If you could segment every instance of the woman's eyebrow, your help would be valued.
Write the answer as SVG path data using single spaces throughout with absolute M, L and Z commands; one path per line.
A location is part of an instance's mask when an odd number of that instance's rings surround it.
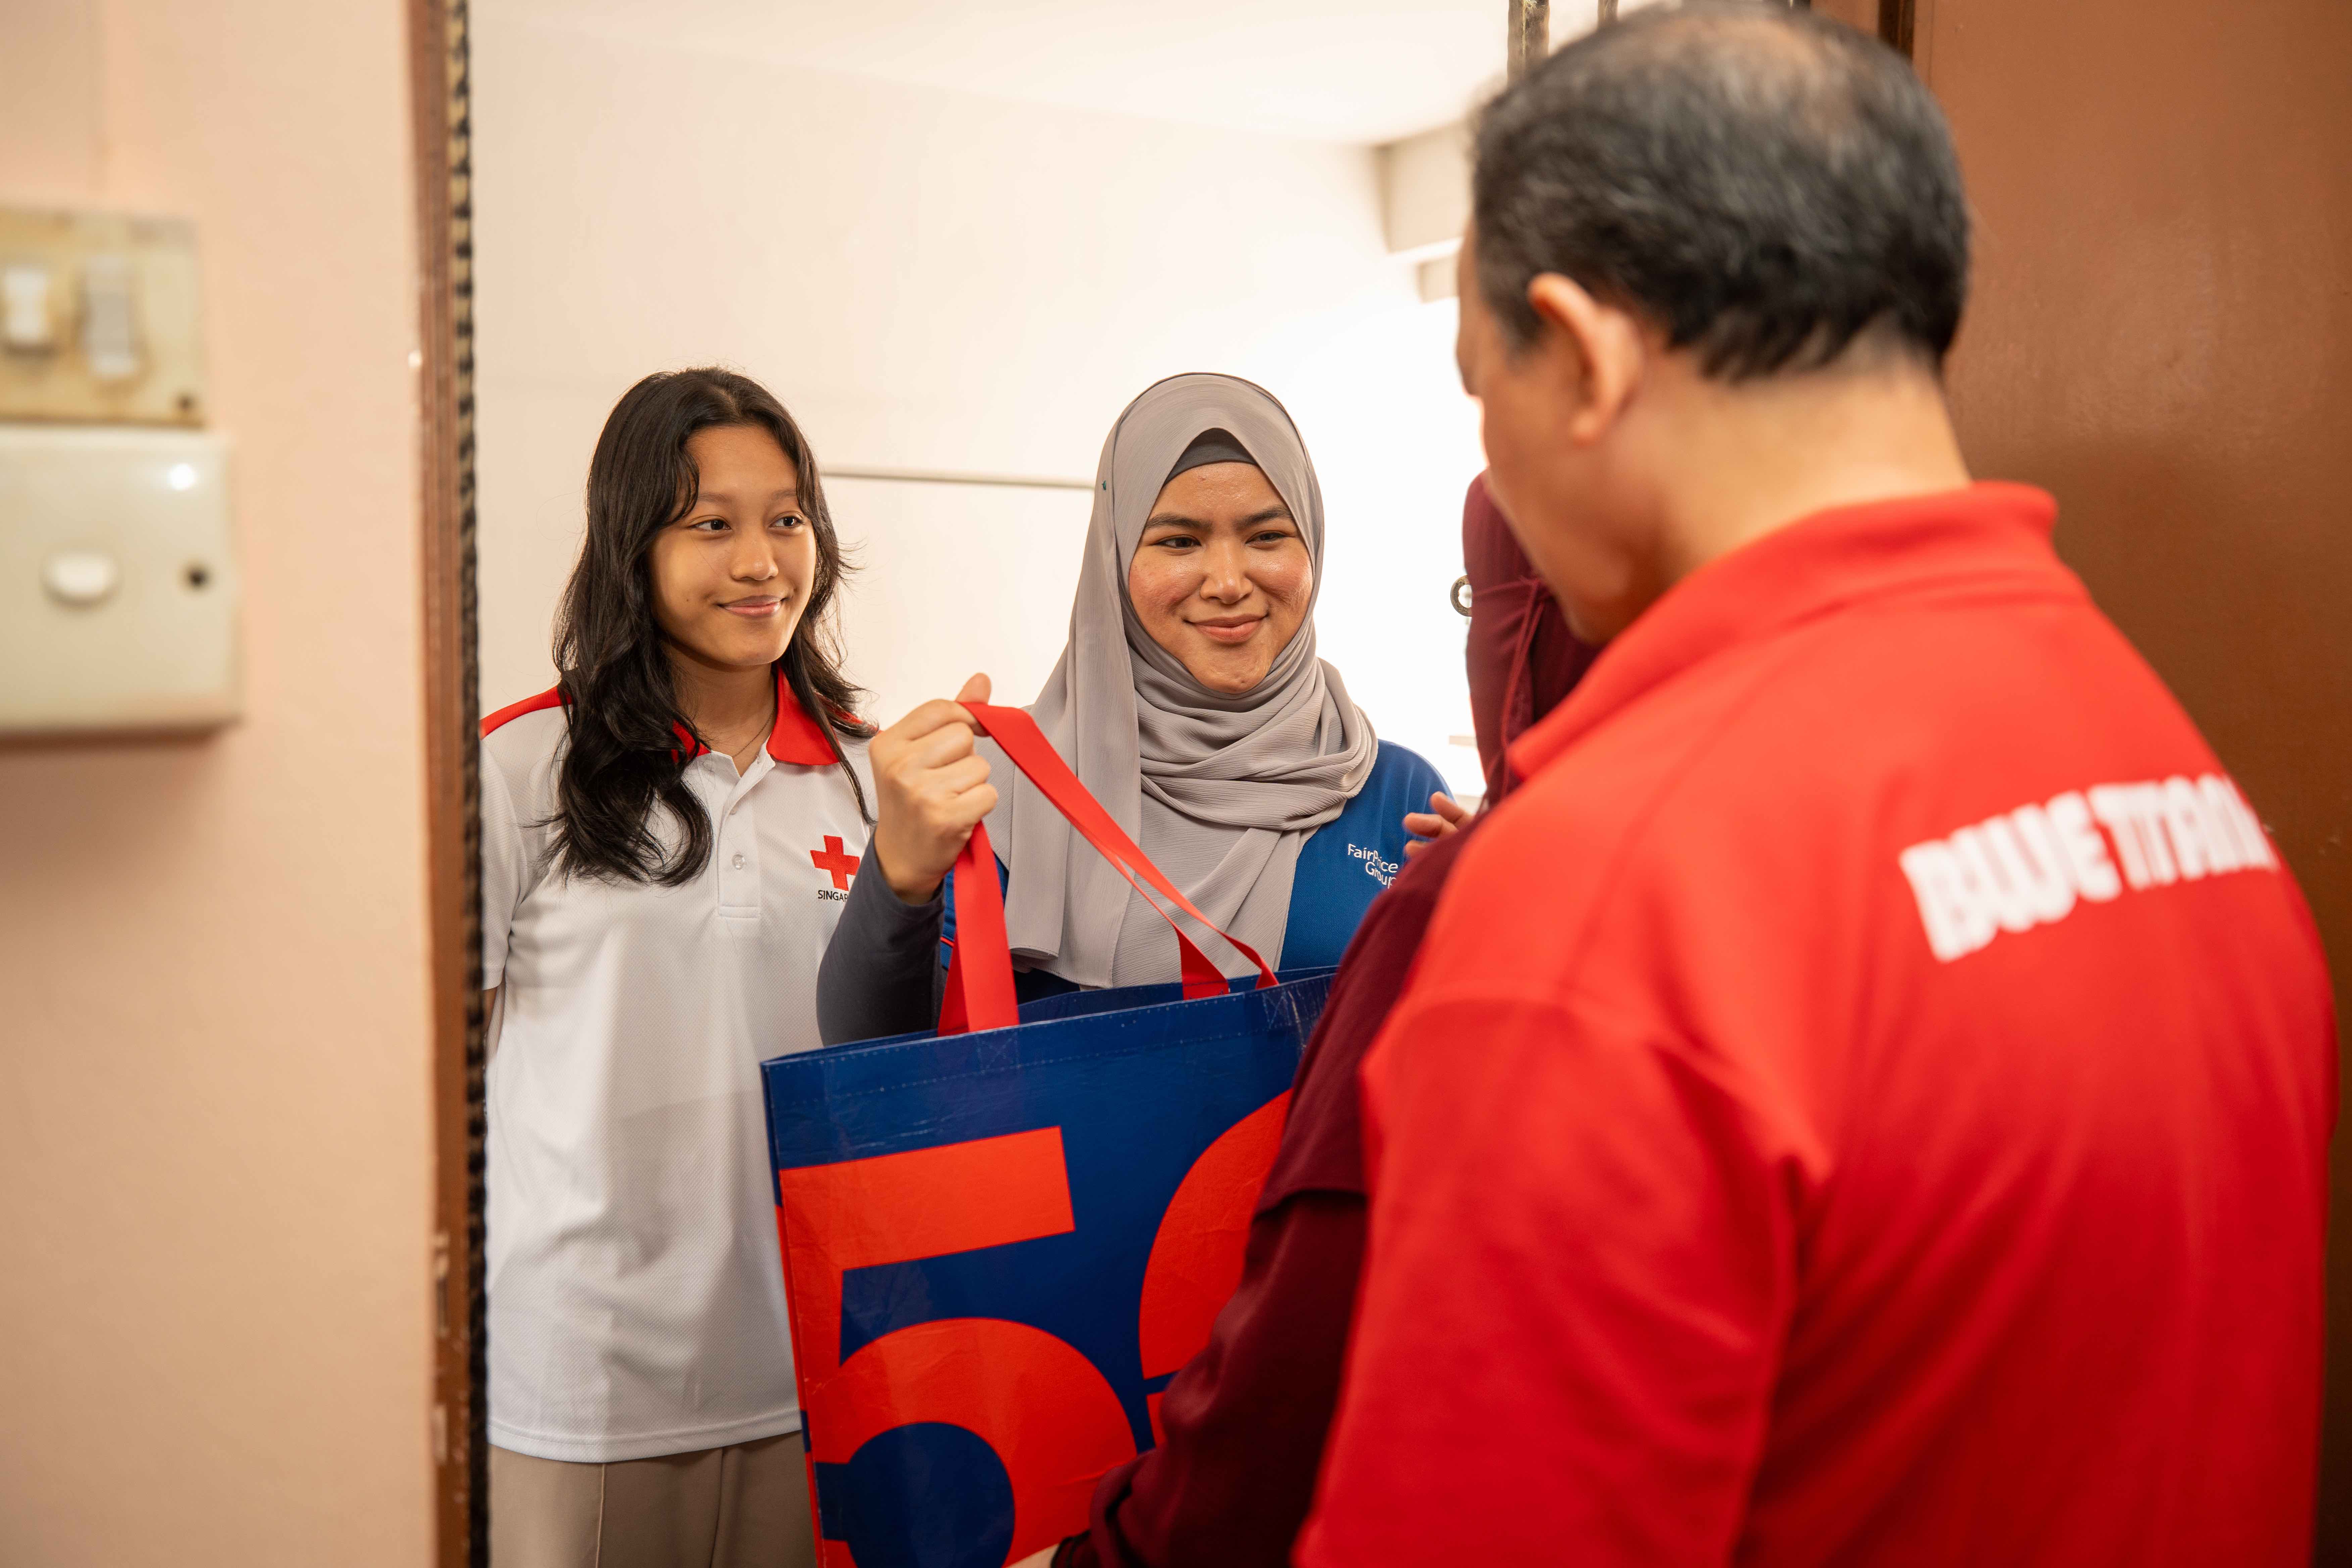
M 1165 512 L 1150 515 L 1143 525 L 1146 530 L 1160 526 L 1181 526 L 1199 529 L 1213 526 L 1203 521 L 1175 512 Z M 1278 501 L 1237 521 L 1237 526 L 1248 527 L 1273 521 L 1294 521 L 1286 507 Z

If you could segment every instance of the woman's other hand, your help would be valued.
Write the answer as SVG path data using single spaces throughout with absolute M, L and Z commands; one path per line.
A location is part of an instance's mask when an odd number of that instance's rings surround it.
M 1431 796 L 1429 813 L 1408 813 L 1402 820 L 1407 832 L 1416 837 L 1405 845 L 1403 853 L 1409 858 L 1436 841 L 1453 834 L 1469 818 L 1471 812 L 1446 795 L 1438 792 Z
M 878 797 L 877 820 L 870 846 L 891 889 L 902 901 L 924 904 L 937 892 L 973 828 L 998 802 L 988 763 L 975 752 L 975 726 L 962 702 L 985 703 L 992 690 L 988 676 L 975 675 L 967 680 L 954 701 L 934 700 L 923 704 L 873 738 L 868 750 Z

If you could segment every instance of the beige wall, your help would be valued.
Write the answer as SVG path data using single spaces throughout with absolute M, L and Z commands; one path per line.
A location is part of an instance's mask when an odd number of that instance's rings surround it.
M 430 1557 L 428 1074 L 423 919 L 412 282 L 403 14 L 395 0 L 7 0 L 0 8 L 0 201 L 72 202 L 192 216 L 202 242 L 215 426 L 235 442 L 233 483 L 246 592 L 247 720 L 213 740 L 0 748 L 0 1563 L 31 1564 L 421 1564 Z

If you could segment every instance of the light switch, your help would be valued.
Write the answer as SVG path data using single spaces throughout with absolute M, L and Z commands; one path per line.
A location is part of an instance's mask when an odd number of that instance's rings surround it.
M 89 258 L 83 272 L 82 347 L 91 375 L 101 383 L 126 382 L 137 376 L 141 369 L 134 299 L 134 274 L 131 261 L 121 256 L 99 256 Z
M 35 420 L 63 425 L 127 424 L 200 429 L 209 415 L 201 350 L 201 294 L 194 228 L 184 219 L 105 212 L 0 206 L 0 421 Z
M 91 606 L 104 602 L 120 584 L 121 571 L 112 556 L 101 551 L 72 550 L 54 553 L 43 566 L 43 583 L 52 598 L 62 604 L 77 606 Z
M 210 728 L 233 719 L 238 711 L 237 573 L 231 552 L 226 444 L 208 434 L 120 426 L 77 426 L 0 424 L 0 733 L 58 733 Z
M 12 263 L 0 269 L 0 346 L 19 353 L 45 353 L 57 347 L 57 332 L 52 299 L 52 273 L 48 267 L 38 262 Z

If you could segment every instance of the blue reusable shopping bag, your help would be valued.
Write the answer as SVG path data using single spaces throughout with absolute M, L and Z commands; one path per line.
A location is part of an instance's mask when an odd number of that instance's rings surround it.
M 1002 906 L 984 832 L 976 832 L 957 876 L 959 942 L 942 1032 L 802 1053 L 764 1063 L 763 1073 L 796 1363 L 817 1510 L 820 1561 L 830 1568 L 996 1568 L 1083 1528 L 1098 1476 L 1156 1441 L 1160 1391 L 1197 1351 L 1239 1278 L 1250 1215 L 1276 1147 L 1298 1058 L 1326 1000 L 1329 971 L 1226 982 L 1179 927 L 1186 979 L 1179 984 L 1053 996 L 1015 1010 Z M 1198 917 L 1069 773 L 1024 713 L 982 706 L 973 710 L 1008 755 L 1115 865 Z

